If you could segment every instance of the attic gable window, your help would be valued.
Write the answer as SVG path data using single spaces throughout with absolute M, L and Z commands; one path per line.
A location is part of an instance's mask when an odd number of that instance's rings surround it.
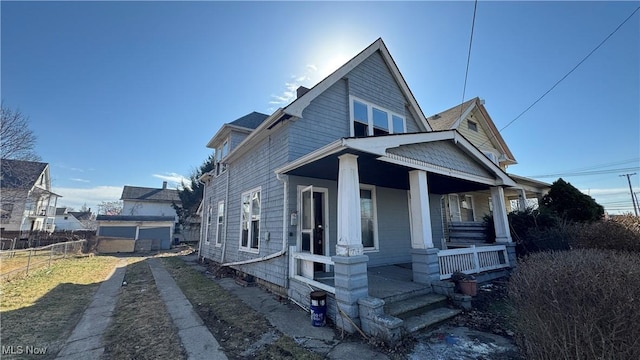
M 350 113 L 351 137 L 360 137 L 375 136 L 391 134 L 406 133 L 406 121 L 404 117 L 384 108 L 367 102 L 356 97 L 350 96 Z
M 477 132 L 478 130 L 478 128 L 477 123 L 469 120 L 467 121 L 468 125 L 468 129 Z

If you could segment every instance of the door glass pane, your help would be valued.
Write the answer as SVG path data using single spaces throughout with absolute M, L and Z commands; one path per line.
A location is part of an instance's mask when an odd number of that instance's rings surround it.
M 311 208 L 311 191 L 303 191 L 302 194 L 302 229 L 312 229 Z
M 311 238 L 310 233 L 303 232 L 302 235 L 302 251 L 310 252 L 311 246 Z
M 375 246 L 374 239 L 374 228 L 373 207 L 372 194 L 371 190 L 366 190 L 360 189 L 360 195 L 361 213 L 362 243 L 363 247 L 367 248 L 371 248 Z

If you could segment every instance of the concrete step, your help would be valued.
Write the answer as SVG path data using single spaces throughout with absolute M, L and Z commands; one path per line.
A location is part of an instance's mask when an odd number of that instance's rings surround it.
M 447 297 L 439 294 L 429 293 L 431 294 L 420 295 L 390 303 L 385 304 L 385 313 L 402 319 L 406 319 L 446 305 Z
M 390 304 L 398 302 L 404 300 L 416 297 L 425 296 L 433 293 L 430 287 L 426 287 L 424 288 L 418 289 L 396 294 L 389 296 L 383 297 L 382 300 L 384 300 L 386 304 Z
M 458 309 L 452 309 L 444 307 L 441 307 L 436 309 L 431 310 L 421 315 L 414 316 L 404 320 L 404 326 L 406 330 L 410 333 L 416 332 L 420 330 L 439 323 L 454 317 L 462 311 Z

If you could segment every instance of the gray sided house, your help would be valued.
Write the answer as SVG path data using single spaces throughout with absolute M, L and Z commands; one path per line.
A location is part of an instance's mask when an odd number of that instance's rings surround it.
M 200 178 L 205 184 L 203 199 L 200 256 L 253 276 L 262 284 L 307 308 L 311 289 L 328 293 L 328 316 L 340 327 L 353 332 L 358 325 L 367 333 L 394 338 L 402 328 L 412 330 L 419 328 L 410 318 L 404 320 L 388 306 L 398 299 L 417 298 L 418 302 L 433 297 L 434 292 L 451 293 L 443 282 L 456 270 L 468 273 L 495 272 L 502 274 L 515 264 L 515 253 L 507 221 L 507 191 L 519 188 L 518 183 L 456 128 L 434 129 L 421 110 L 382 40 L 378 40 L 311 89 L 299 88 L 297 100 L 269 115 L 255 112 L 223 125 L 206 146 L 215 150 L 216 168 Z M 496 235 L 496 244 L 450 245 L 447 203 L 443 201 L 450 194 L 479 194 L 488 202 L 490 197 Z

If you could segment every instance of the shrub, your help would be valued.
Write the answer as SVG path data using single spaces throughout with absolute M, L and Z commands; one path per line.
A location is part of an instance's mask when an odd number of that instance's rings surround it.
M 583 193 L 569 183 L 560 178 L 552 184 L 549 192 L 545 195 L 540 203 L 540 208 L 545 209 L 556 214 L 560 218 L 571 221 L 582 222 L 591 222 L 601 219 L 604 214 L 604 208 L 600 205 L 591 197 Z
M 522 260 L 509 281 L 509 297 L 515 311 L 514 324 L 518 333 L 517 339 L 527 359 L 640 359 L 640 278 L 640 255 L 636 253 L 589 249 L 536 253 Z
M 577 248 L 590 248 L 620 250 L 629 251 L 640 252 L 640 218 L 630 215 L 623 215 L 610 220 L 606 220 L 585 224 L 573 224 L 571 234 L 571 246 Z

